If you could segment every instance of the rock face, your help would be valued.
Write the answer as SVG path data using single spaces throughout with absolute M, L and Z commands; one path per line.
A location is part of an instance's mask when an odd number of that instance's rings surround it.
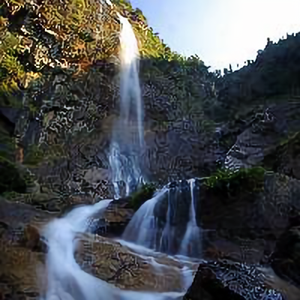
M 275 272 L 282 278 L 288 281 L 293 283 L 298 286 L 300 286 L 300 267 L 299 269 L 300 259 L 299 251 L 300 243 L 300 226 L 293 226 L 285 231 L 280 237 L 276 245 L 275 251 L 270 258 L 271 265 Z
M 197 175 L 206 169 L 204 173 L 215 167 L 215 162 L 219 155 L 218 148 L 214 146 L 207 150 L 211 140 L 206 132 L 214 130 L 214 124 L 205 118 L 199 108 L 200 99 L 214 98 L 213 84 L 208 78 L 209 73 L 203 62 L 194 55 L 186 62 L 171 51 L 155 34 L 140 11 L 133 9 L 128 1 L 119 1 L 111 7 L 105 1 L 100 3 L 93 0 L 84 0 L 83 5 L 89 9 L 83 10 L 66 3 L 62 6 L 55 2 L 40 4 L 35 1 L 25 3 L 21 2 L 14 5 L 4 5 L 5 15 L 9 16 L 3 20 L 3 37 L 7 38 L 0 48 L 1 53 L 9 52 L 2 48 L 14 39 L 21 41 L 15 47 L 20 65 L 18 71 L 7 70 L 8 75 L 17 73 L 21 78 L 9 78 L 8 85 L 12 83 L 20 89 L 17 100 L 23 105 L 17 120 L 11 113 L 5 112 L 5 123 L 12 126 L 9 130 L 14 136 L 20 150 L 20 161 L 27 165 L 37 174 L 39 183 L 49 190 L 71 194 L 75 192 L 84 192 L 103 199 L 111 196 L 111 182 L 98 173 L 109 172 L 108 155 L 114 119 L 118 113 L 119 87 L 119 41 L 120 23 L 117 16 L 117 12 L 127 17 L 134 28 L 139 44 L 139 49 L 142 57 L 140 74 L 142 95 L 145 105 L 145 129 L 146 149 L 141 155 L 144 159 L 143 170 L 150 181 L 159 179 L 165 183 L 170 180 Z M 185 107 L 186 100 L 193 90 L 193 101 Z M 91 179 L 90 173 L 97 173 L 99 180 Z M 193 72 L 186 72 L 182 63 L 190 67 Z M 8 25 L 12 21 L 12 31 L 7 32 Z M 101 35 L 96 34 L 99 26 L 103 29 Z M 56 22 L 59 17 L 63 24 Z
M 300 129 L 300 123 L 295 117 L 300 111 L 300 103 L 287 103 L 289 104 L 273 105 L 268 108 L 261 114 L 257 114 L 257 118 L 240 134 L 239 134 L 235 143 L 226 155 L 225 166 L 231 169 L 237 169 L 242 167 L 247 168 L 261 165 L 268 156 L 272 157 L 271 162 L 274 164 L 276 160 L 275 153 L 278 153 L 277 148 L 289 141 L 290 137 L 295 135 Z M 278 159 L 284 159 L 287 165 L 293 164 L 293 162 L 298 154 L 295 153 L 296 149 L 294 149 L 287 153 L 283 157 Z M 296 164 L 295 174 L 297 177 L 297 166 Z
M 184 297 L 184 300 L 219 300 L 223 299 L 233 300 L 260 299 L 265 300 L 269 299 L 280 300 L 284 299 L 280 293 L 274 290 L 270 290 L 264 286 L 264 274 L 254 266 L 236 263 L 229 261 L 218 261 L 216 262 L 201 263 L 199 267 L 193 283 Z
M 234 195 L 226 194 L 226 190 L 208 189 L 202 188 L 201 199 L 197 216 L 199 216 L 199 224 L 203 228 L 204 233 L 207 237 L 208 245 L 213 241 L 217 242 L 219 249 L 226 248 L 226 242 L 231 241 L 227 246 L 233 250 L 231 255 L 235 253 L 242 261 L 259 262 L 264 257 L 264 251 L 270 254 L 274 247 L 274 243 L 285 230 L 289 223 L 289 219 L 299 210 L 299 198 L 300 188 L 299 181 L 280 174 L 266 173 L 263 180 L 263 189 L 256 192 L 247 189 L 247 186 L 238 193 Z
M 300 146 L 300 136 L 299 131 L 289 137 L 280 144 L 271 154 L 266 156 L 264 160 L 264 165 L 269 168 L 277 172 L 282 173 L 294 178 L 300 179 L 300 168 L 299 164 Z
M 0 178 L 0 194 L 7 192 L 17 192 L 22 193 L 26 192 L 26 184 L 25 180 L 20 173 L 16 165 L 14 164 L 8 160 L 0 156 L 0 167 L 1 171 Z

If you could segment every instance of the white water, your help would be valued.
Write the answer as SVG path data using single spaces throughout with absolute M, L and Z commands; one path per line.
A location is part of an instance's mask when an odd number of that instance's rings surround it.
M 157 231 L 156 221 L 154 215 L 154 209 L 157 202 L 164 196 L 168 193 L 168 188 L 164 188 L 159 192 L 151 199 L 145 202 L 134 215 L 132 219 L 126 228 L 123 234 L 123 240 L 130 241 L 143 246 L 147 248 L 153 249 L 157 249 L 156 245 Z
M 119 186 L 120 182 L 124 182 L 126 186 L 125 196 L 129 195 L 142 179 L 142 174 L 138 158 L 143 148 L 144 144 L 143 113 L 143 103 L 141 93 L 139 78 L 139 55 L 138 44 L 132 27 L 127 19 L 119 15 L 122 27 L 120 35 L 120 43 L 121 47 L 120 58 L 121 62 L 120 83 L 120 114 L 118 119 L 114 125 L 113 132 L 112 141 L 109 158 L 115 190 L 116 198 L 120 198 L 122 196 Z
M 88 228 L 88 220 L 93 214 L 106 208 L 111 200 L 104 200 L 92 206 L 82 206 L 73 210 L 63 218 L 53 220 L 48 224 L 44 230 L 43 235 L 46 239 L 48 247 L 48 251 L 46 263 L 47 273 L 47 292 L 42 299 L 49 300 L 98 300 L 101 293 L 105 293 L 108 300 L 114 300 L 113 290 L 108 284 L 97 279 L 83 271 L 76 262 L 74 256 L 74 252 L 76 248 L 76 242 L 75 237 L 77 232 L 85 232 Z
M 149 300 L 166 300 L 177 299 L 183 295 L 183 293 L 156 293 L 127 291 L 121 290 L 83 271 L 75 260 L 74 254 L 77 245 L 76 238 L 76 234 L 80 232 L 86 232 L 89 225 L 88 221 L 91 216 L 96 213 L 104 210 L 112 200 L 104 200 L 94 205 L 82 206 L 73 210 L 63 218 L 52 220 L 45 228 L 43 234 L 49 248 L 46 261 L 47 277 L 47 289 L 46 294 L 41 296 L 40 300 L 138 300 L 142 299 Z M 182 273 L 182 277 L 186 282 L 187 287 L 192 282 L 192 271 L 186 267 Z
M 196 187 L 194 178 L 189 180 L 190 194 L 189 220 L 187 224 L 186 230 L 179 245 L 175 242 L 179 234 L 177 226 L 171 225 L 172 214 L 178 210 L 178 201 L 183 201 L 180 197 L 180 188 L 177 188 L 171 193 L 170 189 L 166 188 L 163 189 L 151 199 L 145 202 L 135 214 L 123 234 L 123 239 L 130 242 L 158 251 L 168 253 L 177 253 L 182 256 L 200 258 L 202 249 L 201 240 L 201 230 L 197 225 L 195 207 L 195 190 L 199 187 Z M 166 221 L 163 227 L 159 226 L 158 221 L 155 217 L 154 209 L 158 202 L 166 198 L 167 197 L 168 205 L 166 215 Z
M 168 192 L 168 206 L 166 220 L 166 224 L 164 227 L 160 240 L 158 247 L 159 252 L 160 251 L 163 251 L 163 249 L 168 253 L 170 252 L 170 248 L 171 246 L 173 233 L 172 228 L 170 224 L 171 216 L 171 201 L 170 192 Z
M 187 225 L 187 229 L 183 239 L 179 253 L 179 254 L 190 257 L 200 257 L 202 249 L 201 244 L 201 232 L 199 227 L 198 227 L 196 218 L 194 193 L 195 187 L 195 181 L 196 180 L 193 179 L 189 180 L 190 185 L 191 197 L 190 210 L 189 217 L 189 221 Z

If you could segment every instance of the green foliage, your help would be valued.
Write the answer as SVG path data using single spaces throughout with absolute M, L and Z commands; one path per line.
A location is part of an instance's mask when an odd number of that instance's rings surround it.
M 211 83 L 208 79 L 208 71 L 202 60 L 197 56 L 193 56 L 186 58 L 179 56 L 174 59 L 168 60 L 161 58 L 149 59 L 143 59 L 141 63 L 141 77 L 144 82 L 148 82 L 156 87 L 164 95 L 168 98 L 170 102 L 176 103 L 177 108 L 180 113 L 179 118 L 192 119 L 197 122 L 200 131 L 205 131 L 208 124 L 208 122 L 205 123 L 205 118 L 203 114 L 203 107 L 207 101 L 209 106 L 213 97 L 213 94 L 207 91 L 212 90 Z M 197 121 L 193 118 L 197 116 Z M 204 126 L 199 126 L 202 122 Z
M 237 171 L 232 171 L 224 169 L 219 170 L 209 177 L 204 181 L 205 186 L 217 193 L 229 196 L 234 196 L 240 193 L 247 193 L 258 192 L 262 190 L 264 185 L 264 179 L 265 169 L 261 167 L 248 168 L 250 169 L 243 168 Z
M 12 201 L 20 196 L 20 194 L 14 191 L 8 191 L 10 192 L 5 192 L 2 194 L 0 195 L 4 198 L 8 200 Z
M 287 98 L 293 98 L 293 101 L 299 102 L 300 88 L 300 54 L 299 50 L 300 44 L 300 33 L 288 35 L 286 39 L 279 40 L 279 43 L 274 43 L 269 40 L 264 50 L 259 50 L 255 61 L 248 61 L 247 65 L 237 71 L 233 72 L 221 77 L 216 78 L 216 85 L 219 92 L 218 101 L 218 105 L 223 111 L 223 121 L 229 120 L 245 107 L 249 107 L 253 105 L 262 104 L 266 104 L 270 98 L 272 102 L 279 102 L 275 98 L 282 95 L 281 101 L 287 102 Z
M 30 166 L 38 165 L 44 158 L 44 153 L 41 148 L 37 145 L 33 144 L 34 145 L 30 145 L 27 150 L 28 151 L 24 158 L 24 162 L 22 162 L 26 165 L 32 165 Z
M 12 105 L 14 101 L 12 96 L 9 99 L 13 100 L 8 103 L 3 102 L 4 99 L 8 99 L 10 97 L 4 96 L 16 91 L 19 89 L 18 84 L 23 78 L 25 74 L 24 68 L 18 60 L 18 55 L 21 50 L 21 47 L 17 36 L 9 32 L 2 35 L 0 47 L 0 96 L 0 105 Z
M 143 203 L 152 198 L 156 189 L 154 184 L 150 183 L 149 183 L 142 185 L 137 191 L 132 194 L 130 198 L 129 204 L 128 206 L 136 211 L 141 207 Z
M 14 163 L 10 161 L 5 158 L 0 156 L 0 170 L 1 168 L 0 177 L 0 194 L 2 194 L 6 192 L 10 192 L 25 193 L 26 191 L 26 184 L 25 180 L 21 175 L 19 170 Z
M 5 131 L 5 129 L 0 126 L 0 145 L 2 146 L 0 152 L 0 156 L 4 157 L 7 159 L 12 159 L 15 148 L 14 140 L 13 139 L 9 134 L 9 133 Z

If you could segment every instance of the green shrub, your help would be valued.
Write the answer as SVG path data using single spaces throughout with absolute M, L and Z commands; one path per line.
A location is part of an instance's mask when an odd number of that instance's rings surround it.
M 138 190 L 131 195 L 129 203 L 129 207 L 135 210 L 136 211 L 148 200 L 152 198 L 156 189 L 155 185 L 152 183 L 148 183 L 143 185 L 138 189 Z
M 261 167 L 248 168 L 250 169 L 243 168 L 237 171 L 233 171 L 221 169 L 209 177 L 204 181 L 205 186 L 213 190 L 218 193 L 221 193 L 225 195 L 236 195 L 241 192 L 246 192 L 244 193 L 253 192 L 257 192 L 262 190 L 264 185 L 264 179 L 265 169 Z

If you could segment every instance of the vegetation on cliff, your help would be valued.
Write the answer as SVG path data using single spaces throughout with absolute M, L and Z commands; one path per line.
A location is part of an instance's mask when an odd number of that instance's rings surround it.
M 246 107 L 250 108 L 254 105 L 261 104 L 268 105 L 269 102 L 275 103 L 282 100 L 287 101 L 299 101 L 300 91 L 300 54 L 299 50 L 300 44 L 300 33 L 287 35 L 286 39 L 281 39 L 277 44 L 269 40 L 264 50 L 259 50 L 255 61 L 248 61 L 246 66 L 234 72 L 226 70 L 224 76 L 217 75 L 219 77 L 216 81 L 216 86 L 218 90 L 218 101 L 215 103 L 218 108 L 218 114 L 213 115 L 220 120 L 229 120 L 233 117 L 238 115 Z
M 57 67 L 71 69 L 73 74 L 84 71 L 104 61 L 114 61 L 118 57 L 119 43 L 118 37 L 120 30 L 120 26 L 116 11 L 130 19 L 138 39 L 141 57 L 149 62 L 144 64 L 147 74 L 152 73 L 153 77 L 159 78 L 168 74 L 172 77 L 176 76 L 176 82 L 185 86 L 184 88 L 192 93 L 196 88 L 192 76 L 202 76 L 208 74 L 207 68 L 199 57 L 195 56 L 188 58 L 183 57 L 170 49 L 149 26 L 145 17 L 139 9 L 133 9 L 129 1 L 118 0 L 114 2 L 115 6 L 112 10 L 107 4 L 93 0 L 83 0 L 79 1 L 69 0 L 62 3 L 56 0 L 46 1 L 35 0 L 30 3 L 24 0 L 13 1 L 6 0 L 0 9 L 0 28 L 1 40 L 0 51 L 2 58 L 0 65 L 0 81 L 1 105 L 12 105 L 15 96 L 20 97 L 31 81 L 46 75 Z M 188 81 L 186 75 L 190 75 Z M 31 108 L 35 103 L 31 102 Z
M 231 197 L 240 193 L 249 193 L 258 192 L 262 190 L 264 185 L 264 181 L 265 169 L 261 167 L 255 167 L 253 168 L 245 169 L 243 168 L 237 171 L 233 171 L 225 169 L 220 169 L 210 176 L 204 181 L 204 185 L 209 189 L 218 194 Z
M 156 189 L 156 187 L 154 184 L 148 183 L 147 184 L 143 184 L 139 189 L 130 196 L 130 200 L 129 201 L 128 206 L 136 211 L 148 200 L 152 198 Z

